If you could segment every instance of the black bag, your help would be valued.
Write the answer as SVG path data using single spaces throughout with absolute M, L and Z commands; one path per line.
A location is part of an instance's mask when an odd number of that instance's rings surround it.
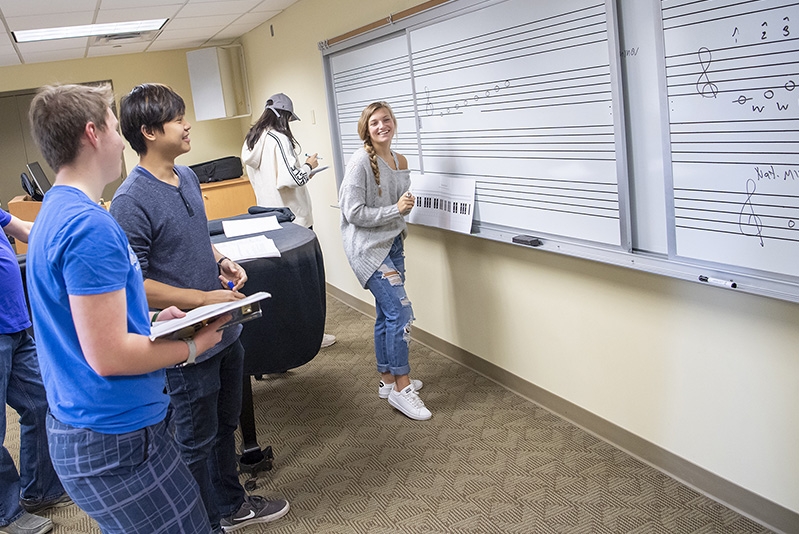
M 241 158 L 237 156 L 229 156 L 189 166 L 197 176 L 200 183 L 216 182 L 240 177 L 243 175 Z

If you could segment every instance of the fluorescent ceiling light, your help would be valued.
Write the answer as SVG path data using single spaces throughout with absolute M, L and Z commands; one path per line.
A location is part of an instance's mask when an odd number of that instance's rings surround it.
M 115 23 L 97 24 L 29 30 L 12 31 L 16 42 L 20 43 L 71 38 L 131 33 L 158 30 L 162 28 L 168 19 L 163 18 L 148 20 Z

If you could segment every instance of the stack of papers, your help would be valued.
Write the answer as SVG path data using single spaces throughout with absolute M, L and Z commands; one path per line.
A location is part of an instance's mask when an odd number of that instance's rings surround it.
M 281 254 L 272 240 L 262 235 L 232 240 L 214 244 L 215 248 L 222 254 L 236 262 L 249 259 L 268 257 L 280 257 Z M 260 234 L 264 232 L 282 229 L 275 215 L 271 216 L 222 221 L 225 237 L 230 238 L 255 234 Z

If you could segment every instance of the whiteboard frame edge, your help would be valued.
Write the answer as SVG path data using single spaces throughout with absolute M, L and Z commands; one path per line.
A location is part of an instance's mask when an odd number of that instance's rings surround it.
M 683 261 L 678 258 L 669 258 L 660 254 L 638 251 L 628 252 L 619 247 L 615 249 L 605 245 L 586 242 L 569 241 L 556 237 L 539 236 L 543 244 L 537 247 L 517 244 L 512 242 L 512 236 L 519 234 L 511 228 L 503 229 L 481 226 L 478 232 L 469 235 L 528 249 L 534 252 L 549 252 L 650 273 L 691 282 L 722 291 L 742 293 L 796 303 L 799 303 L 799 284 L 773 278 L 730 271 L 723 266 L 701 265 L 693 261 Z M 733 280 L 737 284 L 737 288 L 727 288 L 700 282 L 699 276 Z M 786 291 L 790 286 L 794 291 Z
M 626 135 L 627 129 L 625 115 L 623 95 L 622 68 L 620 54 L 621 50 L 619 28 L 620 23 L 617 0 L 605 0 L 606 11 L 609 63 L 611 82 L 611 91 L 614 116 L 613 120 L 616 156 L 616 168 L 619 203 L 620 244 L 628 252 L 632 253 L 632 232 L 630 194 L 630 184 Z

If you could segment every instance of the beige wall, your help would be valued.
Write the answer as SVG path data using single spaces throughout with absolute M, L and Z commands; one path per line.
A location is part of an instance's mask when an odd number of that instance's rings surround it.
M 626 269 L 412 225 L 407 243 L 408 292 L 413 302 L 419 328 L 491 362 L 675 454 L 776 503 L 799 513 L 799 353 L 799 305 L 719 289 Z M 420 1 L 302 0 L 243 38 L 254 110 L 272 93 L 284 92 L 290 96 L 302 121 L 291 126 L 306 152 L 317 151 L 332 163 L 321 56 L 316 44 L 414 5 Z M 360 288 L 345 259 L 341 245 L 334 175 L 328 171 L 317 176 L 309 185 L 314 204 L 315 229 L 323 246 L 328 283 L 369 303 L 370 295 Z M 423 377 L 434 387 L 442 387 L 447 377 Z
M 224 156 L 241 154 L 241 120 L 195 121 L 185 50 L 124 55 L 88 59 L 5 67 L 0 68 L 0 92 L 34 88 L 53 83 L 76 83 L 111 79 L 117 100 L 137 84 L 148 82 L 157 82 L 169 85 L 183 97 L 187 105 L 186 117 L 193 125 L 191 132 L 192 151 L 178 159 L 178 163 L 188 165 Z M 138 162 L 136 153 L 127 146 L 124 154 L 126 170 L 132 169 Z M 119 183 L 115 183 L 106 188 L 105 196 L 110 197 Z

